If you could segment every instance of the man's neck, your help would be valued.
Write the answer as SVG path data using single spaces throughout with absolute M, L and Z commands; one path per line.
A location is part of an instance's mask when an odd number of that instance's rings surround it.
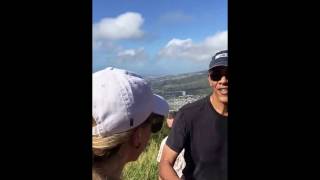
M 227 118 L 228 114 L 228 105 L 227 103 L 223 103 L 218 100 L 218 98 L 214 97 L 213 93 L 210 97 L 210 101 L 213 107 L 217 112 L 223 116 L 226 116 Z

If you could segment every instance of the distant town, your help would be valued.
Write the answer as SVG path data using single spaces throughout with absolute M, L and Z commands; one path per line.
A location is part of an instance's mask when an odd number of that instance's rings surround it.
M 168 102 L 171 110 L 177 111 L 186 104 L 191 103 L 206 96 L 210 93 L 210 87 L 208 86 L 207 75 L 207 71 L 202 71 L 200 72 L 190 73 L 172 76 L 168 76 L 155 78 L 149 78 L 153 91 L 157 94 L 163 96 Z
M 180 109 L 183 106 L 189 103 L 191 103 L 195 101 L 204 97 L 206 96 L 204 95 L 186 95 L 182 96 L 174 97 L 167 99 L 167 100 L 169 104 L 170 108 L 170 110 L 176 111 Z

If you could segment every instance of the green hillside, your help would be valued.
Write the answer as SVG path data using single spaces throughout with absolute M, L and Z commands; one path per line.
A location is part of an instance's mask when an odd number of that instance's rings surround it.
M 210 88 L 208 84 L 207 75 L 207 71 L 200 71 L 202 72 L 191 73 L 172 76 L 167 76 L 156 78 L 149 79 L 152 88 L 154 92 L 160 95 L 165 97 L 174 96 L 174 93 L 179 94 L 179 91 L 185 91 L 187 95 L 201 95 L 210 93 Z

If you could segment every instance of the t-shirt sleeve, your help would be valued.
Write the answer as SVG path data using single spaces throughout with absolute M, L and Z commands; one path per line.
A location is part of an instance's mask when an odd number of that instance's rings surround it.
M 166 144 L 173 150 L 178 153 L 182 152 L 181 151 L 184 147 L 187 137 L 188 131 L 187 124 L 183 111 L 180 110 L 177 114 L 173 123 L 173 125 L 168 137 Z

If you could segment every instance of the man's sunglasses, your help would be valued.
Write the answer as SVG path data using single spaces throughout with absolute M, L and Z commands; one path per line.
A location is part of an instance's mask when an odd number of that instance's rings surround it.
M 153 113 L 148 117 L 147 121 L 151 124 L 151 131 L 152 133 L 156 133 L 161 130 L 164 120 L 165 116 Z
M 228 77 L 228 71 L 227 67 L 218 67 L 214 68 L 215 69 L 209 71 L 209 73 L 211 80 L 215 81 L 219 81 L 224 75 L 226 78 L 226 79 L 230 79 Z

